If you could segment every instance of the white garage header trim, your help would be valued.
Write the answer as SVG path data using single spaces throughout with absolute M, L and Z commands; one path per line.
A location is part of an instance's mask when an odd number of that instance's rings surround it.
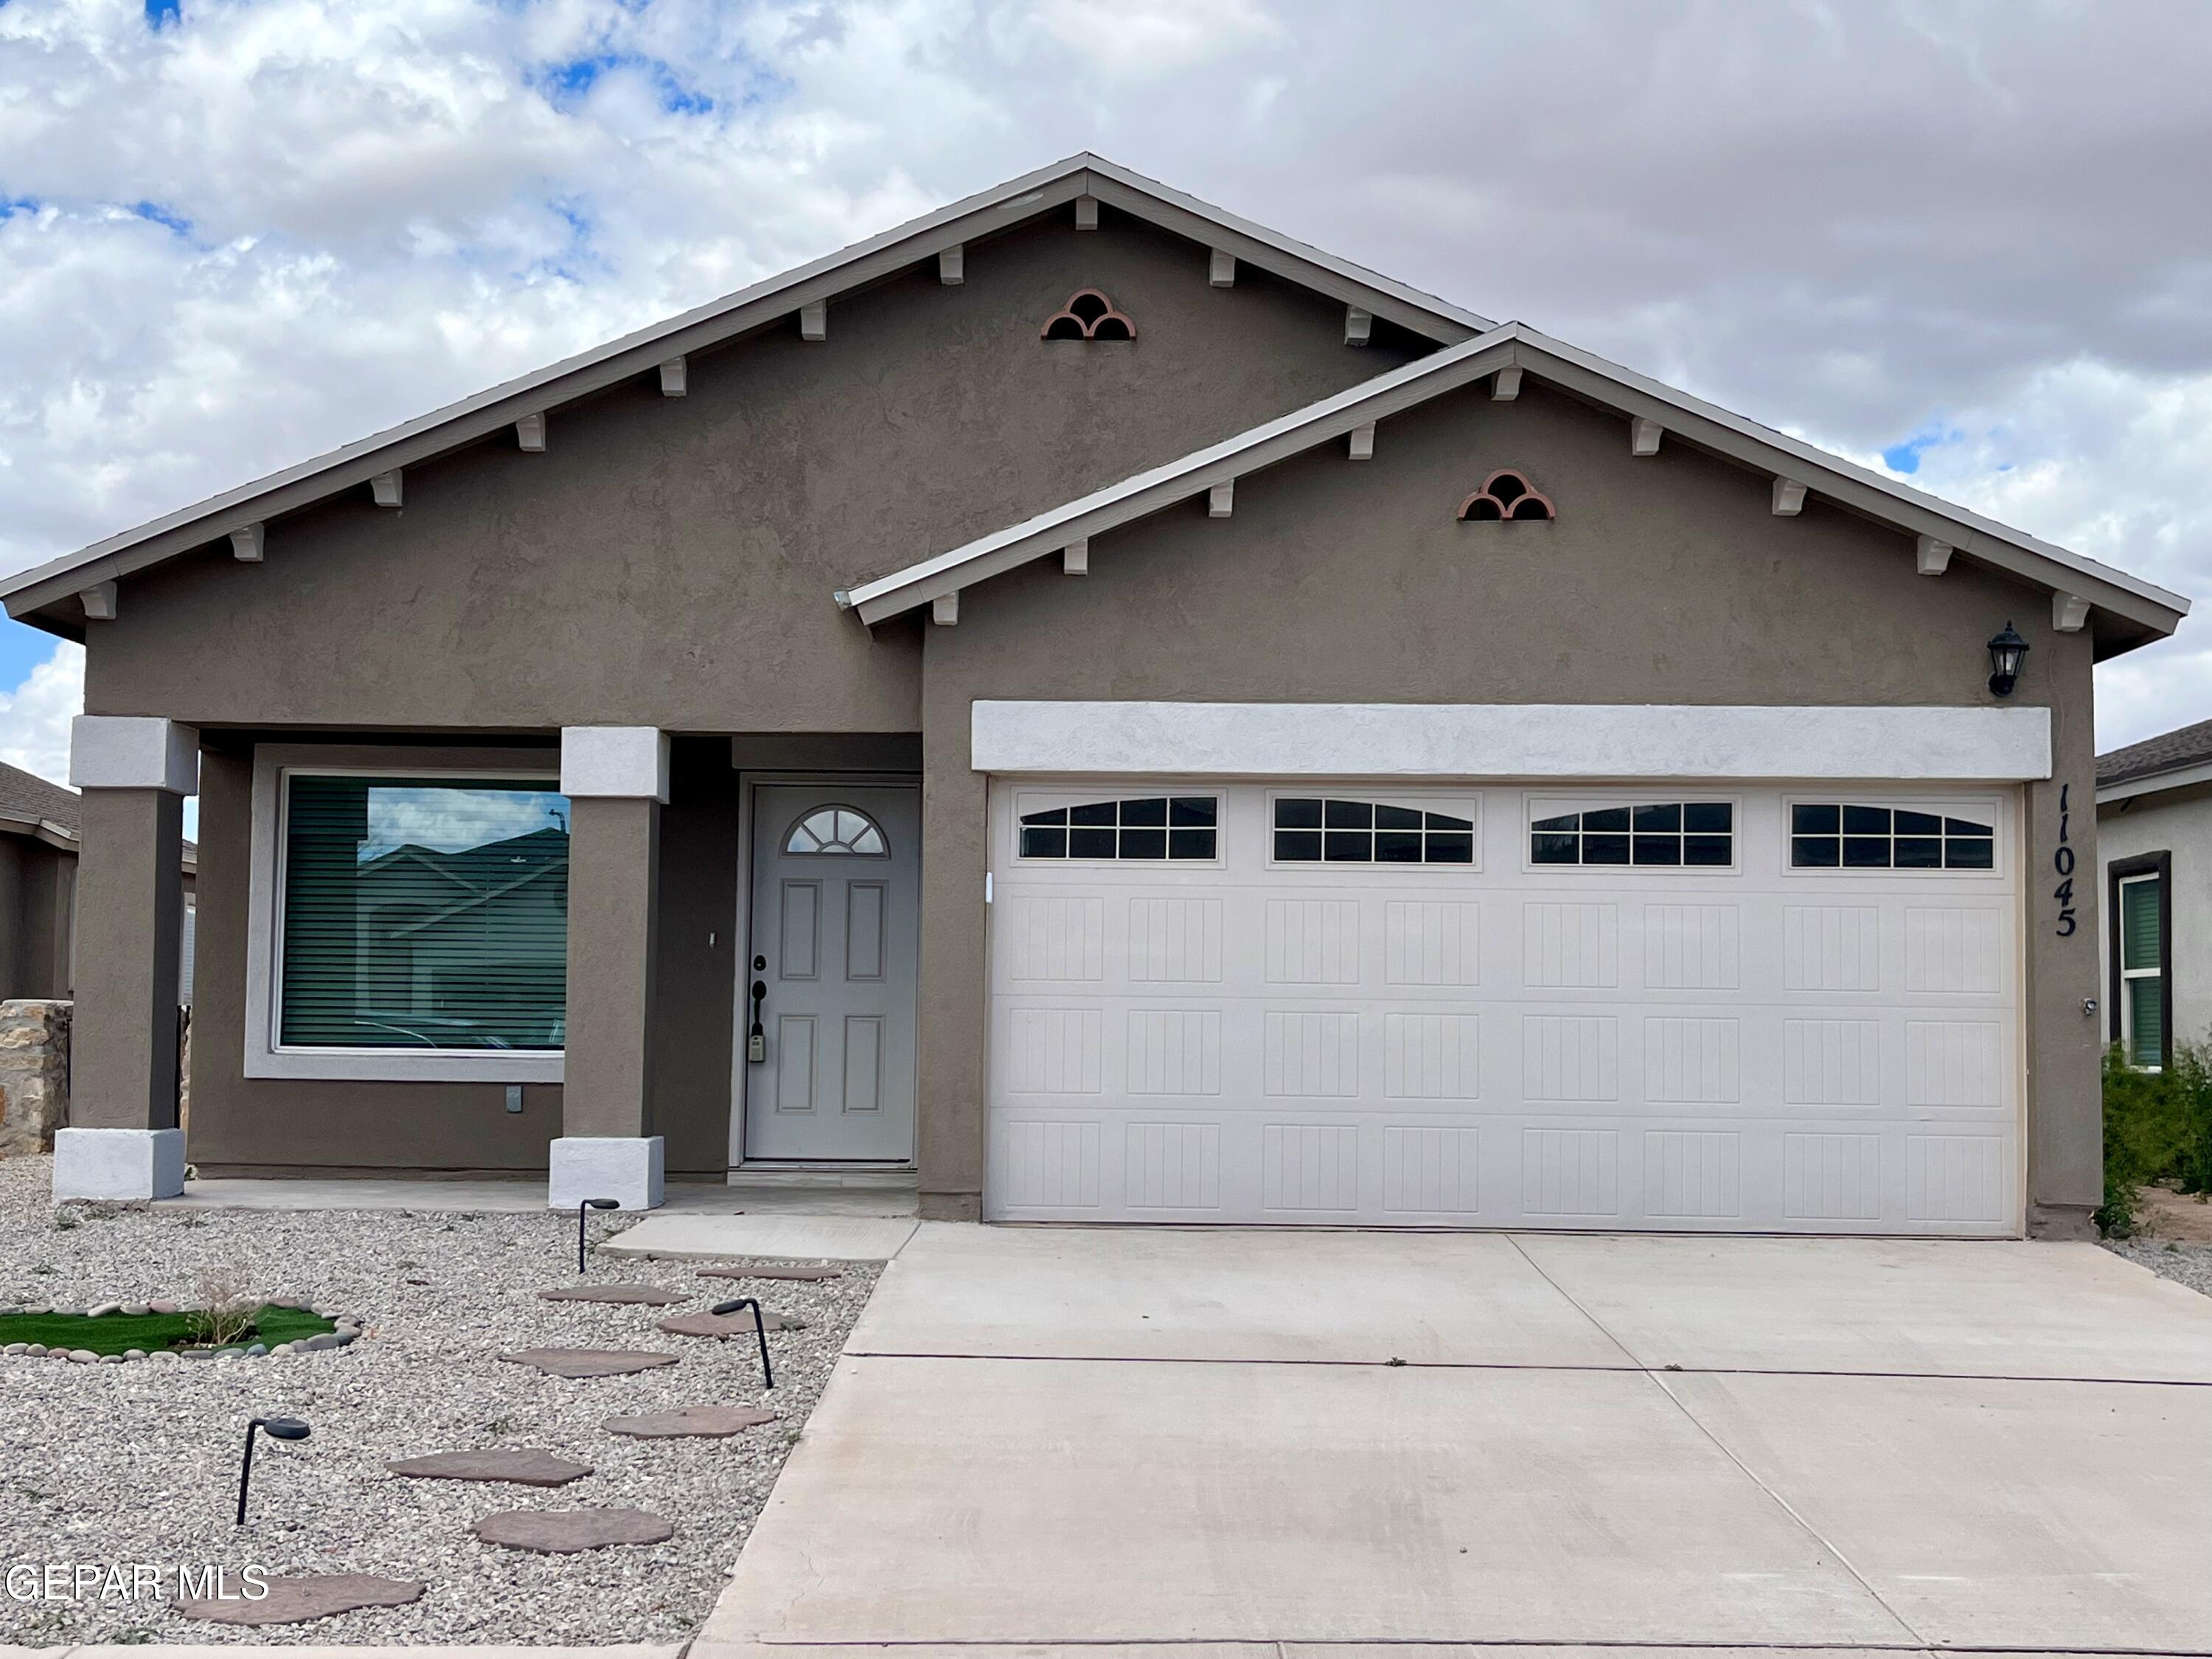
M 978 701 L 973 705 L 971 767 L 996 775 L 1185 775 L 1228 777 L 1848 779 L 2011 782 L 2051 776 L 2050 711 L 2036 708 L 1589 705 L 1351 704 Z

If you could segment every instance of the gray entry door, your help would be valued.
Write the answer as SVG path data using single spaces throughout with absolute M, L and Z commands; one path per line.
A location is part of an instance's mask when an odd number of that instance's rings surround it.
M 915 988 L 918 943 L 919 798 L 914 787 L 830 784 L 760 786 L 755 793 L 751 933 L 739 1013 L 741 1052 L 758 1021 L 763 1047 L 746 1065 L 745 1158 L 758 1159 L 906 1161 L 915 1155 Z

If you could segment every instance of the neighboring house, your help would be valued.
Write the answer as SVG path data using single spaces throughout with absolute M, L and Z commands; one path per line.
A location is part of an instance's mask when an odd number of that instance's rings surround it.
M 0 763 L 0 999 L 65 1000 L 72 995 L 80 811 L 79 793 L 16 768 Z M 191 1001 L 192 879 L 195 848 L 188 842 L 181 845 L 183 927 L 177 980 L 179 1002 L 188 1006 Z
M 2176 1039 L 2202 1042 L 2212 1036 L 2212 720 L 2183 727 L 2099 757 L 2096 763 L 2099 844 L 2102 866 L 2100 948 L 2105 963 L 2106 1031 L 2133 1065 L 2154 1067 L 2169 1064 Z
M 143 986 L 173 955 L 143 908 L 105 908 L 176 844 L 178 796 L 198 783 L 204 863 L 191 1134 L 203 1171 L 550 1171 L 550 1199 L 657 1202 L 665 1172 L 910 1170 L 929 1217 L 1964 1234 L 2081 1233 L 2101 1196 L 2096 893 L 2060 872 L 2095 861 L 2092 663 L 2170 635 L 2187 602 L 1510 322 L 1500 325 L 1099 161 L 1079 155 L 751 289 L 10 580 L 9 612 L 88 648 L 73 775 L 101 805 L 87 817 L 76 1123 L 57 1160 L 58 1192 L 173 1189 L 183 1158 Z

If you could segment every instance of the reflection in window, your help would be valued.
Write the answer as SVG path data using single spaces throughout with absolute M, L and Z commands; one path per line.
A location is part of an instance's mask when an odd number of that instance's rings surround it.
M 537 782 L 418 780 L 293 775 L 287 779 L 283 826 L 279 1042 L 292 1048 L 557 1050 L 564 1046 L 569 814 L 567 799 Z
M 1733 864 L 1733 805 L 1726 802 L 1675 802 L 1609 807 L 1534 819 L 1531 825 L 1531 861 L 1538 865 L 1727 867 Z
M 1070 859 L 1139 860 L 1211 860 L 1216 857 L 1218 841 L 1218 800 L 1212 797 L 1147 797 L 1090 803 L 1027 813 L 1021 817 L 1020 855 L 1026 859 Z
M 852 807 L 823 806 L 807 814 L 789 833 L 784 849 L 787 854 L 887 857 L 887 844 L 879 829 L 866 815 Z
M 1343 799 L 1284 797 L 1275 799 L 1273 815 L 1273 858 L 1279 863 L 1473 864 L 1474 826 L 1470 818 L 1398 805 Z
M 1809 869 L 1920 869 L 1991 870 L 1994 863 L 1994 831 L 1992 823 L 1914 809 L 1836 803 L 1796 804 L 1791 809 L 1790 860 L 1792 867 Z

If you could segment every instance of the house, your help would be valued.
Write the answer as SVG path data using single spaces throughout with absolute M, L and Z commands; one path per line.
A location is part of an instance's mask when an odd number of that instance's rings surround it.
M 2212 902 L 2212 720 L 2197 722 L 2098 757 L 2096 765 L 2098 831 L 2101 862 L 2100 949 L 2104 965 L 2107 1036 L 2135 1066 L 2170 1065 L 2175 1037 L 2201 1042 L 2212 1036 L 2212 932 L 2206 906 Z
M 1083 155 L 714 303 L 64 557 L 6 584 L 9 613 L 88 647 L 73 776 L 87 790 L 77 1123 L 57 1156 L 57 1193 L 174 1191 L 182 1163 L 155 999 L 176 947 L 137 902 L 177 842 L 179 799 L 198 789 L 203 867 L 191 1156 L 205 1173 L 544 1172 L 551 1201 L 659 1202 L 663 1180 L 760 1170 L 911 1170 L 924 1215 L 947 1218 L 2079 1235 L 2101 1198 L 2096 895 L 2092 664 L 2173 631 L 2185 599 L 1920 493 L 1514 322 L 1498 324 Z M 520 856 L 510 890 L 471 867 Z
M 0 764 L 0 999 L 69 1000 L 72 994 L 81 799 L 76 792 L 15 767 Z M 193 902 L 194 846 L 184 842 L 179 850 L 181 921 L 177 1001 L 190 1006 L 194 926 Z

